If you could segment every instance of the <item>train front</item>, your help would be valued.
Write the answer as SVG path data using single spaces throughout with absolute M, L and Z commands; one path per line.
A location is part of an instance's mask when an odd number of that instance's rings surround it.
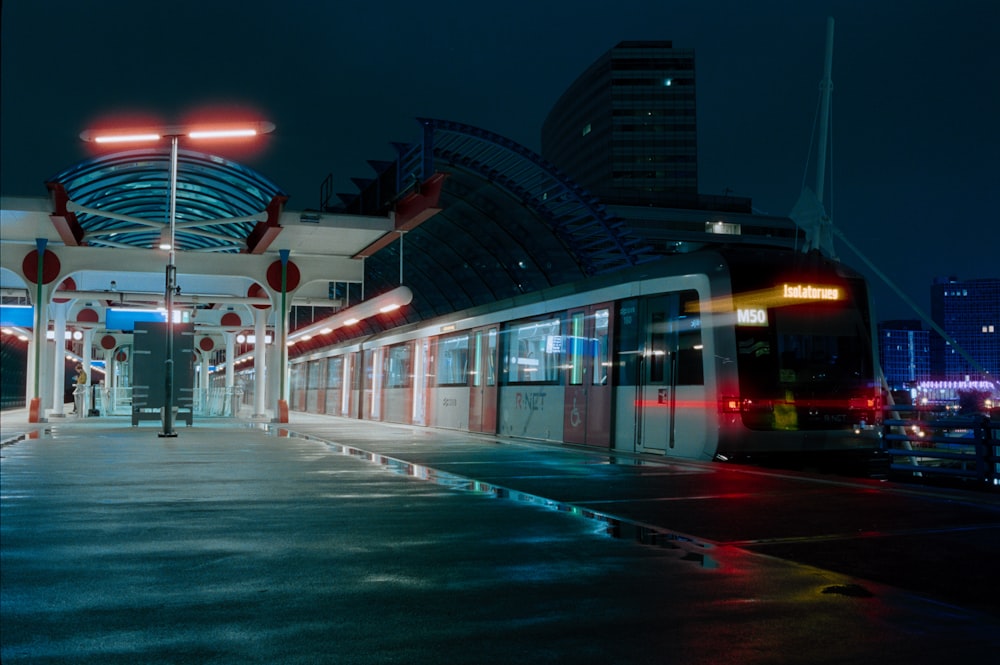
M 736 376 L 724 381 L 720 407 L 722 413 L 718 454 L 723 458 L 760 458 L 768 455 L 852 453 L 868 454 L 879 447 L 881 412 L 881 389 L 873 340 L 868 290 L 864 278 L 841 265 L 818 256 L 805 256 L 791 268 L 781 267 L 783 262 L 766 265 L 756 262 L 731 261 L 733 327 L 726 326 L 733 334 Z

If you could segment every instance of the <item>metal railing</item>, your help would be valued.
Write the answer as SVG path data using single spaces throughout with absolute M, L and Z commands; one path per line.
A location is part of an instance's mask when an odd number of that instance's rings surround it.
M 234 417 L 238 415 L 243 397 L 243 390 L 239 387 L 228 388 L 221 387 L 206 389 L 195 389 L 193 398 L 194 410 L 198 415 L 210 417 Z
M 888 407 L 883 426 L 883 452 L 890 457 L 890 471 L 924 479 L 948 479 L 976 483 L 986 488 L 1000 489 L 1000 424 L 984 414 L 947 416 L 922 408 L 907 406 Z
M 194 389 L 192 396 L 192 410 L 194 414 L 204 417 L 238 417 L 242 408 L 249 408 L 253 402 L 253 391 L 244 391 L 242 387 L 235 386 L 230 389 L 223 388 Z M 89 399 L 84 412 L 89 414 L 91 407 L 101 416 L 117 416 L 130 415 L 132 411 L 132 387 L 121 387 L 106 389 L 100 385 L 93 385 L 87 395 Z
M 132 387 L 124 387 L 106 388 L 102 385 L 91 385 L 92 391 L 92 399 L 93 409 L 103 416 L 127 415 L 131 413 L 132 407 Z

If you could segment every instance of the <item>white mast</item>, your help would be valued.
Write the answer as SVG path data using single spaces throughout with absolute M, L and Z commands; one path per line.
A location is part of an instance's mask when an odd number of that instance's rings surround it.
M 832 87 L 832 72 L 834 19 L 828 16 L 824 70 L 824 77 L 821 82 L 822 96 L 821 100 L 815 192 L 804 186 L 799 198 L 789 216 L 806 232 L 806 241 L 802 251 L 817 250 L 831 258 L 837 259 L 833 246 L 833 235 L 832 222 L 823 205 L 826 175 L 827 149 L 829 138 L 829 124 Z
M 824 77 L 821 83 L 822 97 L 820 112 L 819 139 L 816 180 L 816 197 L 822 205 L 824 198 L 825 173 L 827 158 L 827 147 L 829 136 L 830 99 L 833 87 L 832 78 L 832 70 L 834 27 L 834 21 L 833 17 L 827 17 L 826 48 L 824 66 Z

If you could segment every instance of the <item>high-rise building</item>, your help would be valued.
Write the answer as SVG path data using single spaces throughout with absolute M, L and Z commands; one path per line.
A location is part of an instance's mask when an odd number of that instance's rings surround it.
M 674 48 L 671 41 L 623 41 L 601 56 L 569 86 L 548 114 L 542 129 L 542 156 L 605 202 L 611 204 L 667 206 L 677 208 L 699 208 L 698 192 L 695 77 L 695 56 L 692 48 Z
M 920 321 L 914 320 L 881 321 L 878 326 L 879 350 L 881 364 L 888 386 L 893 390 L 914 390 L 918 384 L 930 378 L 930 332 L 922 329 Z
M 1000 378 L 1000 278 L 960 280 L 956 277 L 937 278 L 931 288 L 931 318 L 994 379 Z M 934 333 L 931 337 L 932 372 L 935 378 L 961 380 L 967 377 L 974 380 L 988 378 L 972 367 L 962 354 L 938 335 Z

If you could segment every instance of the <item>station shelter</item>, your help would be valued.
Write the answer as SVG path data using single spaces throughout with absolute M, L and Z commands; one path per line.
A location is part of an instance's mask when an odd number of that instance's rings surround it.
M 4 334 L 24 340 L 27 360 L 25 401 L 35 422 L 63 415 L 67 360 L 84 364 L 92 395 L 109 413 L 129 402 L 126 370 L 132 366 L 136 322 L 165 319 L 168 303 L 174 322 L 190 329 L 196 407 L 205 415 L 240 415 L 282 421 L 287 420 L 288 358 L 322 345 L 634 265 L 651 257 L 649 246 L 615 213 L 530 149 L 486 130 L 445 120 L 419 118 L 419 139 L 394 145 L 396 160 L 369 162 L 373 176 L 353 179 L 357 192 L 334 194 L 329 179 L 323 184 L 319 209 L 291 210 L 284 190 L 256 171 L 215 155 L 180 148 L 174 170 L 169 148 L 130 150 L 95 157 L 65 169 L 46 181 L 46 197 L 4 197 L 0 206 L 0 280 Z M 175 282 L 171 283 L 162 240 L 172 230 Z M 171 190 L 176 196 L 173 228 L 169 228 Z M 248 386 L 236 382 L 236 370 L 251 379 Z M 307 326 L 324 334 L 295 335 Z

